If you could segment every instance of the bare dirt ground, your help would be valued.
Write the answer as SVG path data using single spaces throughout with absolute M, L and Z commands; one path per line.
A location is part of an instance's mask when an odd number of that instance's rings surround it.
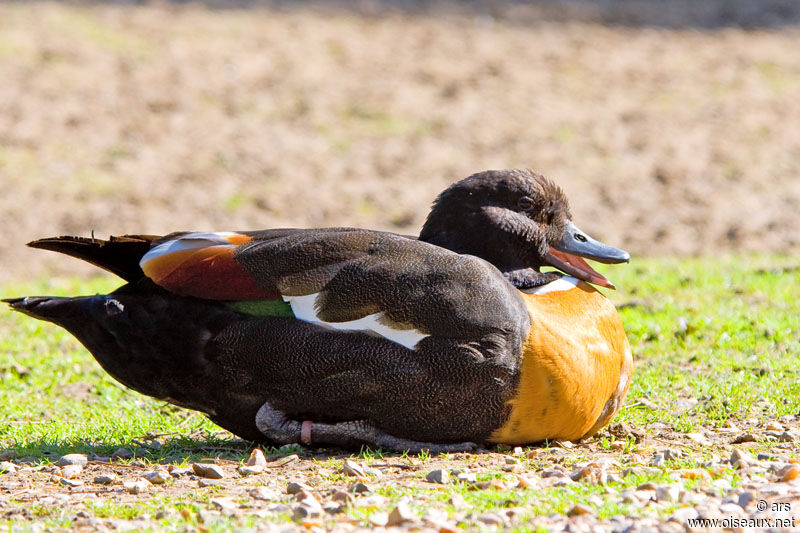
M 61 234 L 163 233 L 179 229 L 243 229 L 288 226 L 354 225 L 416 234 L 435 195 L 452 181 L 486 168 L 531 167 L 559 181 L 570 196 L 576 221 L 596 236 L 638 254 L 711 254 L 729 250 L 800 251 L 800 128 L 800 55 L 795 51 L 800 31 L 791 25 L 777 30 L 675 30 L 562 22 L 519 23 L 486 15 L 392 13 L 382 16 L 298 8 L 211 11 L 201 5 L 97 6 L 16 3 L 0 5 L 0 218 L 7 236 L 0 244 L 0 280 L 11 281 L 57 272 L 66 274 L 92 272 L 76 262 L 23 248 L 33 238 Z

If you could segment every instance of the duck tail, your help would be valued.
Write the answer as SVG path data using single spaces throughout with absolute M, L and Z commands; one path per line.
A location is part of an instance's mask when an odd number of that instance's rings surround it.
M 151 247 L 151 243 L 160 237 L 149 235 L 125 235 L 120 237 L 111 236 L 108 240 L 70 236 L 66 236 L 38 239 L 27 244 L 31 247 L 55 251 L 81 259 L 106 270 L 130 282 L 134 282 L 145 276 L 138 263 Z

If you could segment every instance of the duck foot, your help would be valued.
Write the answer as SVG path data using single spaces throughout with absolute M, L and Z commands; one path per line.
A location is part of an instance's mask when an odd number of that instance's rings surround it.
M 421 442 L 395 437 L 381 430 L 365 420 L 348 421 L 331 424 L 306 421 L 302 422 L 290 419 L 266 402 L 259 410 L 256 416 L 256 425 L 265 437 L 278 444 L 294 444 L 332 446 L 344 448 L 354 448 L 364 444 L 399 452 L 417 453 L 426 451 L 432 454 L 451 453 L 475 450 L 478 446 L 471 442 L 444 444 Z

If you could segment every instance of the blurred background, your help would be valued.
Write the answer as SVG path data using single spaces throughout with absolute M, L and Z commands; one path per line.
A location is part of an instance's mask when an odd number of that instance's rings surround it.
M 0 242 L 0 282 L 57 272 L 64 274 L 93 272 L 81 263 L 23 247 L 31 239 L 62 234 L 164 233 L 181 229 L 216 230 L 298 226 L 360 226 L 417 234 L 434 196 L 453 181 L 489 168 L 529 167 L 558 181 L 570 197 L 576 223 L 598 238 L 637 254 L 656 256 L 761 251 L 800 253 L 800 2 L 775 0 L 472 2 L 226 2 L 221 0 L 195 3 L 115 1 L 88 3 L 0 2 L 0 220 L 7 236 Z

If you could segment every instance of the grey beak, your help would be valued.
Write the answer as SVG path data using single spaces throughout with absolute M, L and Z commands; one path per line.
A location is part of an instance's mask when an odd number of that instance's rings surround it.
M 621 263 L 630 261 L 630 254 L 623 250 L 607 245 L 592 238 L 575 226 L 573 222 L 569 221 L 566 225 L 561 240 L 553 246 L 556 250 L 608 264 Z

